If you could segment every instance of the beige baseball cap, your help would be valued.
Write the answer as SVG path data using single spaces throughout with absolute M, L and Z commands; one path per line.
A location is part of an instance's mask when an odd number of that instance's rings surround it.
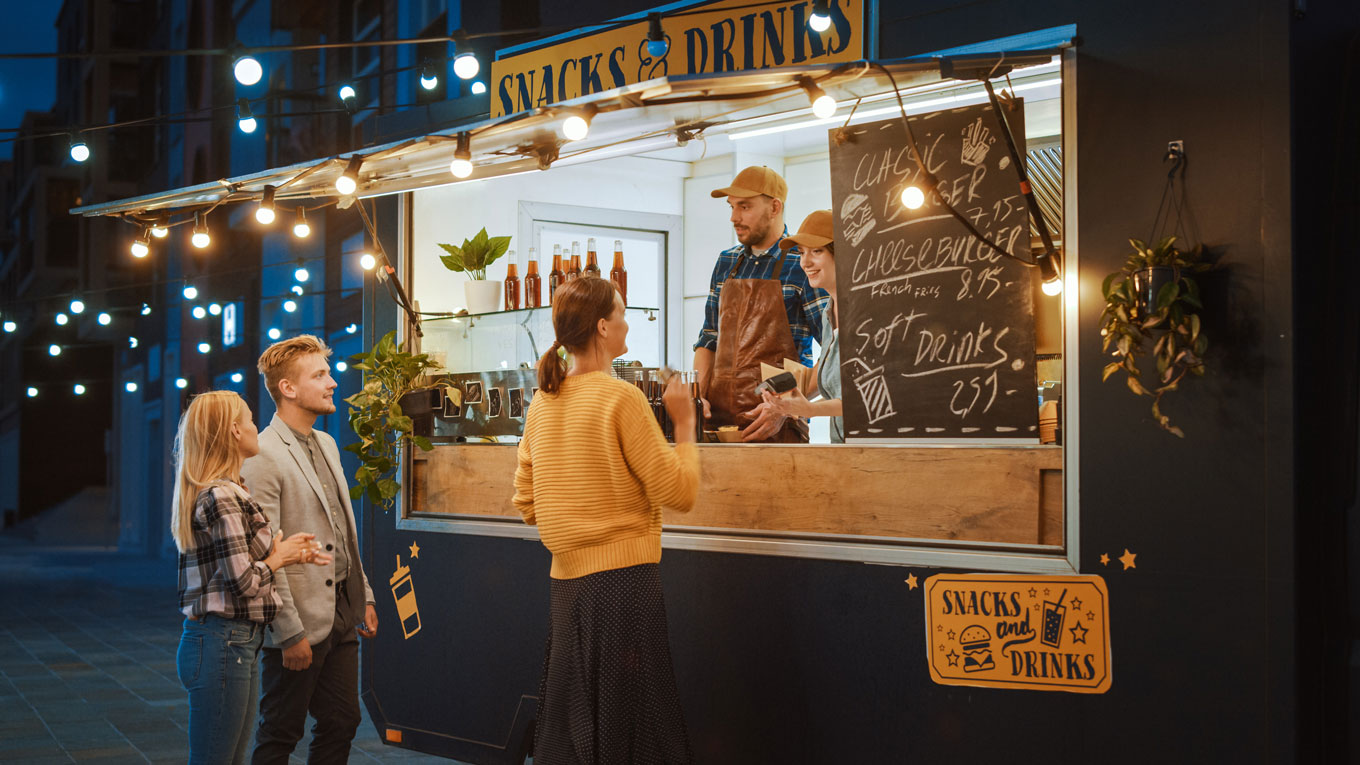
M 766 195 L 784 202 L 787 198 L 787 184 L 779 174 L 766 166 L 752 166 L 741 170 L 730 186 L 712 191 L 711 196 L 715 198 L 721 198 L 729 196 L 742 197 L 752 197 L 760 195 Z
M 805 218 L 796 234 L 782 239 L 779 244 L 781 249 L 790 250 L 795 244 L 810 248 L 822 248 L 834 240 L 833 223 L 833 217 L 830 210 L 818 210 L 810 214 Z

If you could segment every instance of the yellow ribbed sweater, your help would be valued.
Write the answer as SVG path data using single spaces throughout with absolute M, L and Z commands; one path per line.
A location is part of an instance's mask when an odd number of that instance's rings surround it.
M 664 439 L 644 395 L 636 386 L 599 372 L 566 377 L 558 394 L 537 393 L 530 405 L 519 450 L 513 502 L 529 525 L 538 525 L 541 540 L 553 555 L 550 577 L 568 579 L 660 560 L 661 506 L 687 512 L 697 496 L 699 470 L 697 449 L 692 443 L 671 447 Z

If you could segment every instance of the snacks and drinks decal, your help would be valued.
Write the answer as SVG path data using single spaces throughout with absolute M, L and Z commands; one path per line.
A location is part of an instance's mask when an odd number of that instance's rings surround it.
M 401 556 L 397 555 L 397 567 L 389 579 L 389 583 L 403 633 L 404 639 L 409 639 L 421 630 L 421 622 L 410 567 L 402 564 Z M 410 548 L 413 561 L 419 557 L 419 547 L 414 541 Z
M 930 576 L 924 583 L 928 660 L 932 679 L 939 684 L 1093 693 L 1105 693 L 1111 682 L 1108 592 L 1102 576 L 1037 576 L 973 574 Z

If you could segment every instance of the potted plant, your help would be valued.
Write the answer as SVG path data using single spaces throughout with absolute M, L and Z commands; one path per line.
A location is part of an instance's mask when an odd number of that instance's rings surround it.
M 360 457 L 361 465 L 354 475 L 356 485 L 351 488 L 351 498 L 355 500 L 366 494 L 374 504 L 391 510 L 400 485 L 394 477 L 401 448 L 412 445 L 427 451 L 433 447 L 429 440 L 416 434 L 411 414 L 403 409 L 403 400 L 417 406 L 430 394 L 442 388 L 447 395 L 450 387 L 446 381 L 430 381 L 426 376 L 427 371 L 438 366 L 425 354 L 415 354 L 405 351 L 395 341 L 395 332 L 389 332 L 367 353 L 353 355 L 353 368 L 364 371 L 365 379 L 363 390 L 345 399 L 349 407 L 349 424 L 360 440 L 344 448 Z
M 485 228 L 469 240 L 465 240 L 461 246 L 440 243 L 439 245 L 447 254 L 439 257 L 444 265 L 452 271 L 468 273 L 470 279 L 464 285 L 467 308 L 472 314 L 493 312 L 499 308 L 502 287 L 500 281 L 488 281 L 486 277 L 487 267 L 507 252 L 511 236 L 489 237 Z
M 1177 389 L 1186 372 L 1201 376 L 1206 372 L 1203 359 L 1208 340 L 1202 332 L 1199 312 L 1203 310 L 1198 285 L 1190 275 L 1209 269 L 1202 245 L 1184 252 L 1175 246 L 1175 236 L 1163 238 L 1152 247 L 1139 240 L 1129 240 L 1135 251 L 1129 255 L 1123 268 L 1107 276 L 1102 285 L 1105 307 L 1101 316 L 1102 349 L 1113 354 L 1115 360 L 1103 367 L 1102 382 L 1123 369 L 1128 387 L 1136 395 L 1153 397 L 1152 413 L 1160 427 L 1182 438 L 1183 431 L 1172 424 L 1160 407 L 1164 395 Z M 1136 359 L 1145 352 L 1144 341 L 1151 341 L 1157 372 L 1155 385 L 1145 384 Z

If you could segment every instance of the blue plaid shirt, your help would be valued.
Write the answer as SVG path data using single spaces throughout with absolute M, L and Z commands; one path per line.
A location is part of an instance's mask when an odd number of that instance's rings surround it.
M 811 350 L 813 338 L 821 338 L 824 311 L 829 303 L 829 295 L 823 290 L 811 286 L 801 266 L 797 246 L 786 255 L 781 277 L 785 307 L 794 341 L 804 365 L 812 366 Z M 709 295 L 706 301 L 704 323 L 694 348 L 716 350 L 719 312 L 719 298 L 722 285 L 743 253 L 747 253 L 733 277 L 747 279 L 772 279 L 780 251 L 777 241 L 768 251 L 753 254 L 748 246 L 740 244 L 720 253 L 711 276 Z M 788 236 L 786 227 L 783 236 Z

